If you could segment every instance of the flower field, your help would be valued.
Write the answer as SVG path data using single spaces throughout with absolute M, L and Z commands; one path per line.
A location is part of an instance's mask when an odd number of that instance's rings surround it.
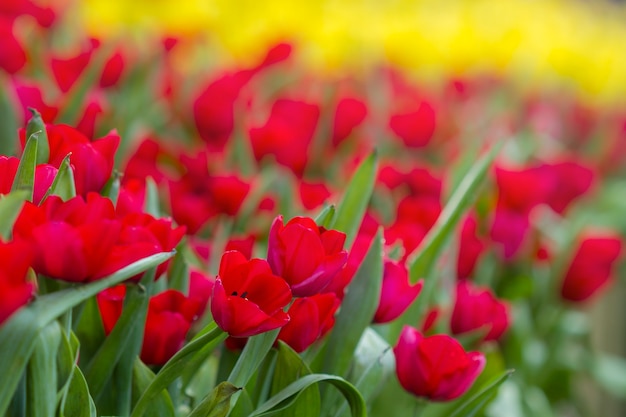
M 575 417 L 623 415 L 626 396 L 626 357 L 596 342 L 600 330 L 620 338 L 625 329 L 615 317 L 597 319 L 593 309 L 623 295 L 623 244 L 626 231 L 626 101 L 625 8 L 604 2 L 444 1 L 249 2 L 57 0 L 10 0 L 0 5 L 0 368 L 0 416 L 241 417 L 266 416 Z

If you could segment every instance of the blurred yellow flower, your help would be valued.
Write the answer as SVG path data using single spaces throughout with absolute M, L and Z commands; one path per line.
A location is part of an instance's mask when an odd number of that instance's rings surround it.
M 274 0 L 255 1 L 205 0 L 86 0 L 81 2 L 80 14 L 91 32 L 101 35 L 122 30 L 155 31 L 181 35 L 204 34 L 239 60 L 257 60 L 267 46 L 280 40 L 288 40 L 296 44 L 305 63 L 321 70 L 348 69 L 352 71 L 368 67 L 372 63 L 390 62 L 420 77 L 435 77 L 448 74 L 469 75 L 485 71 L 510 76 L 525 84 L 550 84 L 565 85 L 596 100 L 612 102 L 624 101 L 626 82 L 626 55 L 624 47 L 626 36 L 626 9 L 612 5 L 565 0 L 333 0 L 302 1 Z

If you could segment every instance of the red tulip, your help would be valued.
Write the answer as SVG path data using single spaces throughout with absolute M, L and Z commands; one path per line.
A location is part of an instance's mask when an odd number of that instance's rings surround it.
M 35 170 L 33 198 L 33 204 L 39 204 L 43 197 L 50 187 L 59 170 L 48 164 L 38 164 Z M 19 159 L 14 157 L 0 156 L 0 194 L 6 194 L 10 192 L 16 175 L 19 164 Z
M 350 97 L 342 97 L 337 103 L 333 123 L 333 127 L 332 140 L 333 146 L 337 146 L 352 133 L 352 131 L 364 121 L 367 115 L 368 110 L 365 102 L 359 99 Z
M 389 121 L 389 126 L 394 133 L 399 137 L 407 147 L 422 147 L 427 145 L 430 141 L 435 132 L 436 120 L 436 112 L 432 105 L 426 101 L 421 101 L 416 108 L 407 109 L 400 113 L 392 115 Z
M 602 288 L 608 284 L 611 277 L 612 269 L 620 255 L 622 248 L 622 242 L 620 238 L 614 235 L 594 236 L 589 235 L 582 238 L 572 261 L 566 273 L 562 283 L 561 292 L 561 296 L 566 300 L 577 302 L 586 300 L 595 294 Z
M 13 231 L 15 237 L 26 241 L 30 244 L 34 258 L 33 267 L 35 271 L 50 277 L 72 282 L 84 282 L 96 279 L 106 266 L 107 259 L 120 235 L 121 225 L 115 217 L 113 202 L 92 192 L 85 200 L 79 196 L 64 202 L 57 196 L 51 195 L 39 206 L 26 202 L 15 223 Z
M 486 333 L 483 340 L 498 340 L 505 332 L 509 325 L 509 308 L 508 304 L 496 298 L 488 288 L 475 287 L 468 281 L 464 280 L 457 283 L 455 304 L 451 319 L 450 326 L 452 333 L 456 335 L 480 329 L 485 329 Z
M 292 296 L 289 287 L 283 279 L 273 274 L 270 267 L 266 261 L 259 259 L 247 260 L 243 254 L 235 251 L 228 251 L 222 256 L 218 276 L 214 284 L 211 306 L 211 311 L 214 319 L 220 328 L 234 337 L 246 337 L 269 331 L 284 326 L 289 320 L 289 316 L 282 310 L 291 300 Z
M 343 248 L 346 236 L 344 233 L 318 227 L 312 218 L 298 217 L 294 218 L 283 226 L 283 216 L 277 216 L 271 227 L 268 240 L 268 262 L 274 273 L 282 277 L 289 283 L 292 293 L 297 297 L 309 296 L 322 292 L 347 262 L 348 253 Z
M 10 74 L 18 73 L 26 64 L 27 60 L 26 53 L 20 41 L 15 37 L 13 29 L 15 25 L 13 20 L 0 16 L 0 69 Z
M 402 331 L 398 343 L 393 349 L 396 361 L 396 372 L 399 380 L 404 389 L 417 396 L 426 398 L 433 401 L 449 401 L 459 397 L 467 391 L 482 371 L 486 362 L 484 355 L 479 352 L 466 352 L 460 344 L 452 337 L 442 334 L 425 337 L 417 330 L 406 325 Z
M 201 303 L 197 300 L 187 297 L 175 290 L 167 290 L 150 298 L 147 314 L 144 335 L 140 357 L 143 362 L 150 365 L 163 365 L 182 347 L 192 322 L 198 317 Z M 122 313 L 126 289 L 125 285 L 120 285 L 108 289 L 98 294 L 97 300 L 106 336 L 112 331 Z
M 317 126 L 320 113 L 319 105 L 299 101 L 284 99 L 279 99 L 273 104 L 270 115 L 264 125 L 250 129 L 249 135 L 255 158 L 259 161 L 269 155 L 273 156 L 278 164 L 288 167 L 298 176 L 302 176 L 308 161 L 308 150 Z
M 185 233 L 185 226 L 174 227 L 170 218 L 163 218 L 155 219 L 152 215 L 145 213 L 131 213 L 121 218 L 121 231 L 117 241 L 107 260 L 107 266 L 97 276 L 104 276 L 145 257 L 162 252 L 169 252 L 175 249 Z M 155 279 L 159 278 L 165 271 L 169 264 L 169 260 L 157 266 Z M 132 278 L 134 280 L 140 279 L 140 275 Z
M 32 261 L 32 254 L 29 247 L 26 243 L 17 241 L 6 243 L 0 242 L 0 258 L 2 261 L 0 264 L 0 325 L 10 317 L 15 312 L 20 308 L 28 303 L 34 292 L 34 284 L 26 280 L 27 273 Z
M 384 264 L 384 269 L 381 294 L 378 306 L 373 321 L 375 323 L 386 323 L 392 321 L 401 315 L 419 295 L 423 285 L 423 280 L 412 286 L 410 285 L 408 271 L 404 264 L 387 259 Z
M 48 163 L 58 168 L 64 158 L 71 153 L 70 162 L 73 169 L 77 194 L 84 196 L 93 191 L 99 192 L 111 176 L 114 164 L 114 157 L 120 142 L 120 137 L 114 130 L 102 138 L 91 141 L 82 133 L 76 129 L 67 125 L 46 125 L 50 152 Z M 20 129 L 20 139 L 22 147 L 26 144 L 25 129 Z
M 317 294 L 311 297 L 297 298 L 289 308 L 288 313 L 290 317 L 290 321 L 281 330 L 278 336 L 278 340 L 282 340 L 299 353 L 307 349 L 311 344 L 320 339 L 333 327 L 335 320 L 334 315 L 339 307 L 340 302 L 334 293 L 325 293 L 323 294 Z

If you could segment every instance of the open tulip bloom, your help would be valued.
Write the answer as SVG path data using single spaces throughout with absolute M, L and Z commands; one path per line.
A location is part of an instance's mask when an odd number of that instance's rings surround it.
M 419 2 L 371 3 L 303 5 L 277 0 L 269 8 L 284 20 L 225 2 L 205 8 L 189 0 L 143 4 L 113 0 L 65 1 L 14 0 L 0 2 L 0 416 L 13 417 L 256 417 L 265 415 L 311 417 L 612 416 L 595 408 L 579 390 L 589 387 L 626 400 L 626 360 L 596 344 L 600 334 L 611 333 L 618 320 L 598 320 L 587 309 L 606 295 L 619 298 L 623 237 L 626 118 L 623 108 L 622 60 L 613 59 L 611 37 L 587 38 L 605 31 L 617 39 L 626 39 L 624 22 L 595 27 L 579 9 L 572 27 L 556 3 L 505 1 L 539 22 L 522 30 L 505 17 L 484 31 L 486 17 L 502 14 L 487 2 L 446 4 L 446 20 Z M 532 57 L 550 57 L 548 81 L 568 74 L 566 95 L 545 81 L 525 90 L 533 76 L 518 84 L 507 68 Z M 508 45 L 513 32 L 516 46 L 495 57 L 498 67 L 471 66 L 472 53 L 492 54 L 474 42 L 473 33 Z M 544 33 L 523 34 L 533 26 L 565 31 L 553 48 Z M 443 40 L 430 35 L 456 21 L 465 30 Z M 576 91 L 572 83 L 596 93 L 613 86 L 602 102 Z M 571 74 L 565 64 L 570 55 L 585 74 Z M 468 36 L 471 49 L 457 49 L 456 43 Z M 421 78 L 417 74 L 440 74 L 438 82 Z

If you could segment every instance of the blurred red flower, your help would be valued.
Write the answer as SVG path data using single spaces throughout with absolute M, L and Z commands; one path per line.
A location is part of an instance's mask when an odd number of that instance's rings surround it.
M 26 280 L 27 272 L 31 264 L 33 257 L 29 247 L 25 242 L 13 241 L 8 243 L 0 242 L 0 259 L 2 259 L 0 266 L 0 325 L 10 317 L 15 312 L 20 308 L 28 303 L 34 292 L 34 284 Z
M 384 268 L 381 295 L 379 302 L 373 321 L 375 323 L 386 323 L 394 320 L 402 314 L 418 296 L 423 286 L 423 280 L 418 281 L 415 285 L 410 285 L 408 271 L 405 264 L 388 259 L 384 261 Z

